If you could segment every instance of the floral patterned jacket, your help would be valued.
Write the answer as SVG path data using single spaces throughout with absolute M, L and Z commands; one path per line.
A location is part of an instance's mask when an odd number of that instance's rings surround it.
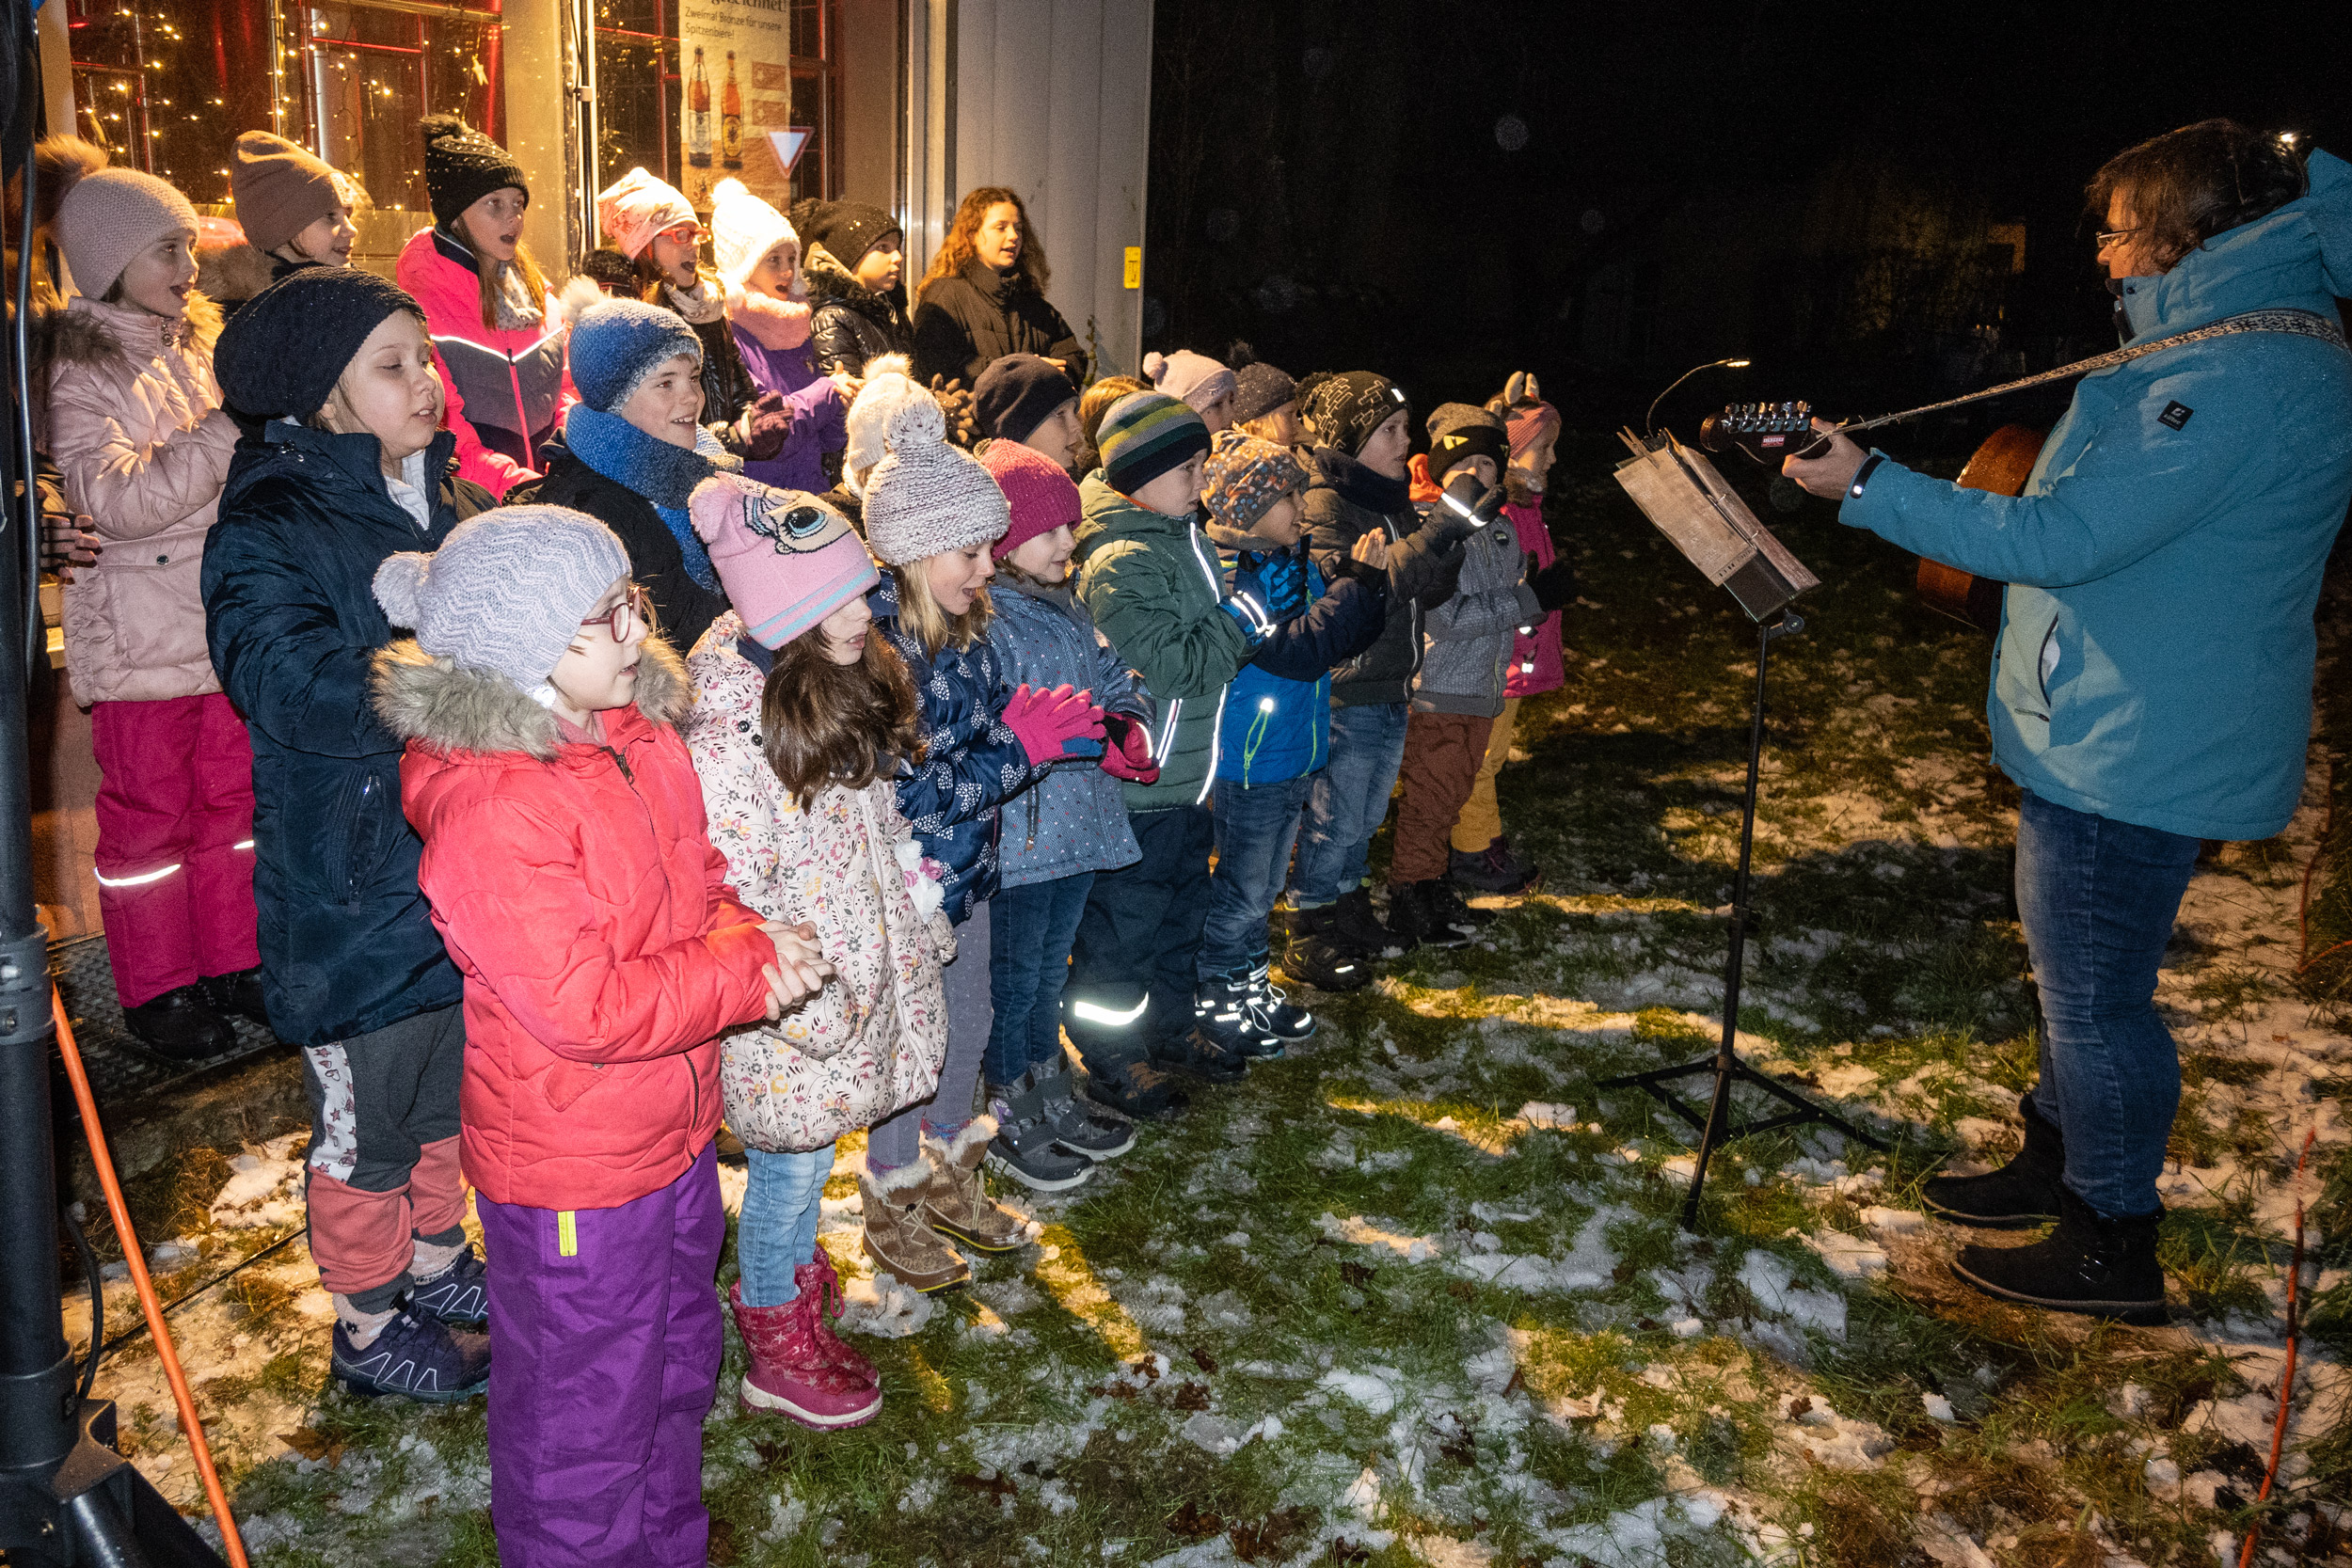
M 742 622 L 732 610 L 715 620 L 687 661 L 696 703 L 679 726 L 703 785 L 709 837 L 725 861 L 742 902 L 766 919 L 812 925 L 834 976 L 780 1022 L 739 1029 L 723 1038 L 721 1081 L 727 1124 L 746 1146 L 772 1152 L 813 1150 L 931 1095 L 937 1083 L 947 1038 L 941 969 L 954 952 L 953 932 L 942 913 L 937 866 L 923 858 L 885 778 L 860 789 L 828 786 L 806 811 L 784 790 L 765 757 L 759 725 L 764 675 L 737 647 Z

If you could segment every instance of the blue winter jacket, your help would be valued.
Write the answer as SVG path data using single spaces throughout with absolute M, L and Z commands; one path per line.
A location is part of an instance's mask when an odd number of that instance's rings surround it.
M 875 628 L 887 638 L 906 662 L 920 702 L 924 760 L 896 780 L 897 802 L 928 856 L 946 867 L 944 911 L 959 925 L 997 890 L 999 863 L 999 807 L 1043 775 L 1031 768 L 1020 740 L 999 717 L 1012 691 L 996 651 L 985 635 L 963 651 L 945 647 L 934 659 L 900 624 L 896 577 L 886 569 L 867 598 Z
M 2085 377 L 2018 499 L 1968 491 L 1883 461 L 1839 515 L 1914 551 L 2009 583 L 1988 706 L 1996 761 L 2019 785 L 2073 809 L 2180 834 L 2221 840 L 2263 839 L 2287 825 L 2304 785 L 2315 651 L 2313 614 L 2324 565 L 2352 495 L 2352 354 L 2317 338 L 2249 332 L 2182 346 Z M 2296 308 L 2336 321 L 2335 295 L 2352 293 L 2352 166 L 2314 152 L 2307 196 L 2210 241 L 2161 276 L 2125 280 L 2121 298 L 2135 339 L 2160 337 L 2258 309 Z
M 1248 591 L 1277 620 L 1276 629 L 1232 680 L 1221 718 L 1216 777 L 1247 787 L 1282 782 L 1320 770 L 1328 762 L 1331 671 L 1376 643 L 1387 623 L 1388 585 L 1386 574 L 1367 571 L 1327 586 L 1303 540 L 1287 550 L 1218 549 L 1227 592 Z
M 239 440 L 199 569 L 211 659 L 224 689 L 248 725 L 253 753 L 255 889 L 264 999 L 272 1029 L 283 1040 L 308 1047 L 348 1038 L 462 1000 L 462 981 L 433 925 L 418 879 L 421 842 L 402 813 L 399 769 L 405 743 L 379 718 L 370 697 L 373 656 L 396 636 L 372 592 L 376 568 L 393 552 L 436 549 L 457 522 L 493 504 L 480 486 L 452 477 L 455 436 L 444 431 L 427 451 L 424 472 L 436 478 L 430 528 L 422 529 L 389 494 L 373 435 L 336 435 L 280 420 Z
M 1102 769 L 1099 746 L 1092 755 L 1076 755 L 1047 768 L 1041 782 L 1006 808 L 1000 837 L 1000 885 L 1009 888 L 1123 867 L 1140 858 L 1117 778 Z M 1008 680 L 1046 691 L 1065 683 L 1090 691 L 1097 705 L 1149 724 L 1152 706 L 1133 672 L 1112 653 L 1069 583 L 1046 585 L 1016 580 L 1008 574 L 999 576 L 990 590 L 996 615 L 988 638 L 1008 667 Z

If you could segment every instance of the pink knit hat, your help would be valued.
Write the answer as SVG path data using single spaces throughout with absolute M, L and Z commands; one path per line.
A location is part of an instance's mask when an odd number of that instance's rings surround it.
M 108 293 L 139 252 L 171 235 L 185 231 L 193 236 L 198 228 L 197 214 L 186 198 L 163 180 L 132 168 L 105 167 L 83 176 L 63 195 L 54 228 L 77 291 L 93 300 Z
M 1067 472 L 1040 452 L 1012 441 L 998 439 L 988 444 L 978 459 L 1002 489 L 1009 507 L 1010 522 L 1005 534 L 993 547 L 993 556 L 1001 560 L 1025 542 L 1065 525 L 1075 525 L 1083 515 L 1079 490 Z
M 1158 391 L 1183 401 L 1197 413 L 1203 412 L 1221 397 L 1230 397 L 1236 389 L 1235 374 L 1219 362 L 1190 351 L 1180 350 L 1168 355 L 1150 354 L 1144 356 L 1143 372 Z
M 874 562 L 846 517 L 812 494 L 771 487 L 734 473 L 721 473 L 701 482 L 691 496 L 690 515 L 723 585 L 751 637 L 771 650 L 783 646 L 880 581 Z
M 683 193 L 641 167 L 634 167 L 596 197 L 597 224 L 607 240 L 633 261 L 646 249 L 657 235 L 675 227 L 699 224 L 697 215 Z
M 1486 405 L 1504 418 L 1510 454 L 1518 456 L 1546 434 L 1558 432 L 1563 422 L 1557 408 L 1543 400 L 1536 375 L 1530 371 L 1512 373 L 1501 396 Z

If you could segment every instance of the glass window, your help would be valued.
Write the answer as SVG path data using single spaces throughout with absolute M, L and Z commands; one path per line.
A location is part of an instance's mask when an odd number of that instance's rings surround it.
M 286 7 L 283 87 L 289 136 L 312 148 L 327 162 L 358 177 L 378 207 L 422 213 L 430 209 L 422 172 L 423 150 L 416 122 L 428 112 L 455 112 L 497 140 L 500 135 L 501 26 L 494 10 L 472 15 L 456 6 L 399 3 L 395 0 L 327 0 Z
M 673 183 L 680 182 L 675 132 L 678 83 L 676 15 L 671 0 L 597 0 L 596 42 L 597 149 L 596 190 L 604 189 L 633 166 L 643 166 Z
M 272 125 L 267 83 L 270 24 L 268 0 L 186 0 L 167 6 L 127 0 L 66 0 L 78 134 L 107 149 L 116 163 L 156 174 L 199 204 L 227 201 L 230 149 L 238 131 Z

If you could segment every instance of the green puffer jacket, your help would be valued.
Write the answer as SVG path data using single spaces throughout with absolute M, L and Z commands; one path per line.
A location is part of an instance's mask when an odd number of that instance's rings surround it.
M 1122 794 L 1130 814 L 1204 803 L 1215 777 L 1219 717 L 1227 688 L 1251 651 L 1237 622 L 1218 608 L 1222 591 L 1216 549 L 1190 520 L 1146 510 L 1110 487 L 1099 468 L 1081 483 L 1083 517 L 1077 531 L 1078 595 L 1117 655 L 1139 674 L 1154 704 L 1151 748 L 1162 769 L 1155 784 L 1124 784 Z

